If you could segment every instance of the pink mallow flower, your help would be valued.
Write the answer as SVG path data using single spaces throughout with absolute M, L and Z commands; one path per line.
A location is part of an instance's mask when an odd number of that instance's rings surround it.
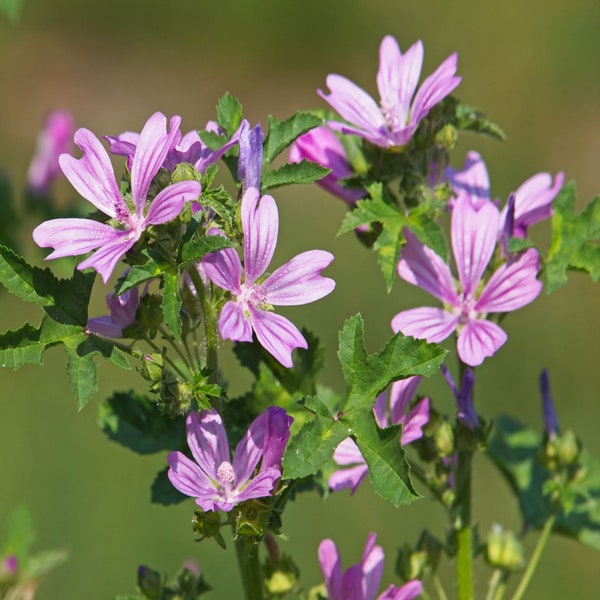
M 43 128 L 38 135 L 36 142 L 36 148 L 28 169 L 27 182 L 29 190 L 35 194 L 42 195 L 47 193 L 51 184 L 61 173 L 59 165 L 59 156 L 63 153 L 71 151 L 74 126 L 73 118 L 69 112 L 62 110 L 50 112 L 47 118 Z
M 433 107 L 454 90 L 462 79 L 455 76 L 457 65 L 457 53 L 449 56 L 432 75 L 426 78 L 415 95 L 422 66 L 424 50 L 420 39 L 402 55 L 396 39 L 388 35 L 382 40 L 379 53 L 379 68 L 377 76 L 377 84 L 381 100 L 379 105 L 365 91 L 343 76 L 331 74 L 325 79 L 330 92 L 329 96 L 318 90 L 319 95 L 333 107 L 350 125 L 332 122 L 327 123 L 330 127 L 346 134 L 355 134 L 382 148 L 398 149 L 407 145 L 421 121 Z
M 167 460 L 169 465 L 168 476 L 174 487 L 182 493 L 195 498 L 195 502 L 205 511 L 229 511 L 238 504 L 246 500 L 269 496 L 282 472 L 281 462 L 290 433 L 290 429 L 293 419 L 280 407 L 270 407 L 255 419 L 236 448 L 232 462 L 227 437 L 220 415 L 213 409 L 190 413 L 186 419 L 187 441 L 194 460 L 189 459 L 186 455 L 178 451 L 169 453 Z
M 372 533 L 368 536 L 361 562 L 351 566 L 343 572 L 340 556 L 335 543 L 330 539 L 323 540 L 319 545 L 318 556 L 326 587 L 329 600 L 375 600 L 380 584 L 383 572 L 385 559 L 382 547 L 376 545 L 376 535 Z M 423 589 L 422 583 L 417 580 L 412 580 L 400 587 L 390 585 L 384 592 L 377 596 L 377 600 L 411 600 L 420 595 Z
M 511 312 L 528 304 L 541 292 L 542 283 L 536 279 L 539 267 L 539 257 L 536 250 L 529 249 L 500 266 L 484 285 L 481 279 L 494 251 L 499 228 L 500 216 L 498 209 L 489 200 L 477 207 L 464 196 L 455 200 L 451 222 L 451 242 L 458 274 L 458 287 L 448 266 L 440 256 L 423 244 L 409 230 L 405 231 L 406 242 L 398 266 L 398 273 L 404 280 L 425 290 L 443 302 L 444 308 L 424 307 L 402 311 L 392 319 L 393 331 L 439 343 L 456 330 L 458 355 L 463 363 L 473 366 L 481 364 L 485 358 L 493 355 L 506 341 L 507 335 L 497 324 L 487 319 L 489 313 Z
M 352 205 L 367 194 L 364 190 L 345 187 L 340 184 L 340 180 L 355 175 L 348 161 L 343 145 L 334 132 L 326 126 L 319 126 L 297 138 L 290 148 L 288 160 L 292 163 L 298 163 L 305 159 L 330 169 L 331 173 L 320 179 L 316 183 L 331 193 Z
M 123 330 L 135 324 L 136 320 L 136 313 L 140 303 L 139 290 L 136 286 L 118 296 L 113 293 L 109 293 L 106 297 L 106 303 L 110 311 L 110 315 L 90 318 L 87 324 L 87 331 L 90 333 L 112 338 L 118 338 L 123 337 Z
M 378 426 L 385 429 L 391 425 L 402 424 L 401 445 L 403 446 L 422 437 L 422 427 L 429 421 L 429 398 L 423 398 L 409 411 L 409 407 L 422 377 L 418 375 L 394 382 L 390 387 L 389 394 L 385 391 L 378 396 L 373 409 Z M 339 444 L 334 451 L 333 458 L 338 465 L 345 467 L 334 472 L 329 478 L 328 485 L 335 492 L 349 487 L 353 495 L 368 473 L 367 465 L 358 447 L 352 438 L 348 437 Z
M 539 173 L 534 175 L 521 184 L 513 194 L 514 207 L 510 216 L 510 227 L 507 228 L 507 217 L 509 213 L 509 201 L 503 207 L 499 224 L 499 237 L 526 237 L 528 227 L 552 215 L 552 202 L 559 192 L 564 182 L 564 173 L 560 172 L 553 177 L 548 173 Z M 489 175 L 485 163 L 480 154 L 474 151 L 469 151 L 466 156 L 463 168 L 459 170 L 448 167 L 445 172 L 445 177 L 449 182 L 457 198 L 466 198 L 477 207 L 481 206 L 491 200 Z M 454 206 L 455 200 L 451 198 L 450 207 Z
M 62 171 L 80 194 L 111 219 L 107 224 L 90 219 L 70 218 L 52 219 L 41 224 L 33 232 L 34 241 L 41 247 L 54 247 L 47 259 L 80 255 L 96 249 L 96 252 L 79 264 L 78 269 L 93 268 L 100 274 L 104 282 L 108 281 L 117 263 L 139 239 L 147 227 L 168 222 L 178 216 L 186 202 L 197 199 L 202 189 L 198 182 L 185 180 L 165 187 L 152 201 L 148 197 L 149 188 L 179 132 L 180 116 L 171 118 L 171 131 L 166 131 L 167 119 L 162 113 L 157 112 L 148 119 L 140 135 L 131 166 L 131 197 L 122 195 L 108 154 L 98 139 L 91 131 L 81 128 L 75 134 L 75 142 L 84 154 L 79 160 L 65 153 L 58 158 Z
M 326 251 L 314 250 L 301 253 L 263 279 L 273 255 L 277 241 L 279 220 L 276 202 L 269 194 L 261 197 L 258 189 L 251 187 L 244 193 L 241 204 L 241 216 L 244 241 L 244 267 L 235 249 L 229 248 L 212 253 L 203 258 L 202 263 L 205 273 L 214 284 L 230 292 L 236 299 L 227 302 L 221 311 L 219 325 L 222 338 L 237 341 L 251 342 L 253 330 L 262 346 L 287 368 L 292 366 L 291 352 L 295 348 L 307 348 L 307 342 L 298 329 L 287 319 L 271 311 L 272 305 L 288 306 L 304 304 L 315 301 L 329 294 L 336 285 L 332 279 L 321 276 L 320 272 L 332 262 L 334 256 Z

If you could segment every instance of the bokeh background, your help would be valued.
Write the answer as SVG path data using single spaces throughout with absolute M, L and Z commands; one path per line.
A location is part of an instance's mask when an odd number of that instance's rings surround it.
M 530 0 L 495 2 L 428 0 L 252 0 L 220 2 L 197 0 L 104 0 L 97 2 L 26 0 L 16 25 L 0 14 L 0 169 L 9 174 L 19 195 L 40 124 L 49 110 L 63 107 L 73 113 L 77 124 L 102 135 L 138 129 L 155 110 L 183 116 L 183 130 L 204 127 L 220 95 L 229 90 L 242 101 L 247 118 L 266 124 L 267 113 L 283 119 L 297 109 L 325 106 L 315 93 L 330 72 L 342 73 L 374 93 L 379 41 L 387 33 L 395 35 L 404 50 L 420 37 L 425 45 L 424 75 L 430 73 L 451 51 L 457 51 L 462 82 L 456 94 L 503 126 L 509 136 L 504 143 L 466 136 L 455 153 L 455 166 L 462 164 L 466 150 L 478 149 L 487 161 L 494 195 L 502 199 L 535 172 L 565 170 L 567 180 L 577 179 L 580 210 L 600 188 L 600 5 L 597 0 Z M 104 599 L 135 590 L 136 568 L 142 562 L 172 575 L 187 558 L 196 559 L 216 590 L 207 598 L 240 598 L 234 555 L 209 542 L 195 544 L 190 526 L 193 501 L 169 509 L 149 504 L 149 485 L 165 457 L 139 457 L 107 441 L 96 425 L 97 401 L 78 413 L 67 383 L 64 353 L 58 349 L 47 353 L 45 367 L 0 372 L 0 524 L 13 506 L 24 503 L 33 511 L 37 529 L 36 549 L 67 548 L 70 560 L 46 578 L 39 591 L 39 600 Z M 549 369 L 562 426 L 574 428 L 591 452 L 600 455 L 599 291 L 585 276 L 573 274 L 568 286 L 539 300 L 505 320 L 510 341 L 478 370 L 477 406 L 484 415 L 510 412 L 534 427 L 541 427 L 537 378 L 542 367 Z M 327 383 L 341 385 L 335 354 L 337 333 L 346 317 L 362 311 L 370 352 L 379 348 L 389 334 L 389 320 L 398 311 L 426 301 L 426 295 L 398 282 L 388 297 L 373 256 L 350 236 L 335 237 L 345 210 L 341 202 L 313 186 L 278 192 L 281 222 L 277 260 L 286 260 L 301 249 L 325 248 L 337 255 L 329 274 L 338 281 L 334 294 L 315 305 L 288 311 L 295 322 L 316 331 L 327 346 Z M 344 493 L 322 500 L 315 495 L 303 496 L 286 514 L 284 551 L 294 553 L 308 587 L 321 581 L 315 552 L 322 537 L 333 537 L 341 547 L 345 565 L 358 561 L 368 531 L 376 531 L 388 556 L 385 583 L 392 582 L 396 548 L 415 541 L 424 526 L 443 536 L 443 514 L 427 498 L 396 512 L 374 495 L 366 484 L 351 502 Z M 527 598 L 595 598 L 600 583 L 599 554 L 564 538 L 552 538 Z M 494 521 L 518 529 L 520 522 L 514 502 L 483 456 L 477 458 L 474 512 L 484 535 Z M 0 331 L 41 318 L 36 307 L 25 307 L 0 291 Z M 102 393 L 139 385 L 136 376 L 102 366 Z M 445 408 L 452 409 L 447 389 L 438 379 L 423 385 Z M 242 392 L 247 381 L 230 360 L 232 389 Z M 490 573 L 482 567 L 475 581 L 480 598 Z M 58 198 L 69 199 L 74 193 L 63 181 L 56 188 Z M 43 254 L 27 243 L 23 250 L 30 259 L 41 260 Z M 549 241 L 542 225 L 533 231 L 542 247 Z M 98 282 L 96 311 L 100 315 L 105 289 Z M 530 551 L 535 535 L 525 543 Z

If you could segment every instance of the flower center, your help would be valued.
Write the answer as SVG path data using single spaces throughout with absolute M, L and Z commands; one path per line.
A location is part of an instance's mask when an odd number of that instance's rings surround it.
M 232 464 L 227 461 L 223 461 L 220 465 L 217 470 L 217 476 L 221 484 L 225 487 L 229 487 L 233 483 L 235 476 L 234 470 Z
M 459 325 L 465 325 L 470 320 L 478 319 L 480 316 L 478 312 L 473 308 L 477 300 L 470 294 L 463 294 L 459 298 L 460 306 L 455 308 L 454 314 L 457 314 L 459 318 Z
M 404 111 L 396 104 L 388 104 L 381 101 L 381 111 L 391 131 L 396 132 L 406 127 L 408 120 L 408 114 Z
M 243 305 L 245 310 L 248 305 L 251 305 L 261 310 L 266 310 L 268 305 L 267 306 L 266 298 L 261 285 L 248 285 L 245 283 L 241 283 L 241 291 L 236 300 Z

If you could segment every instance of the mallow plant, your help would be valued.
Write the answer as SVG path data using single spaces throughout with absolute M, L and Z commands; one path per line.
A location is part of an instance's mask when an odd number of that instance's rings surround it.
M 458 55 L 450 54 L 432 73 L 421 76 L 424 47 L 418 40 L 403 53 L 396 39 L 386 36 L 381 43 L 376 81 L 379 101 L 344 76 L 330 74 L 314 99 L 321 107 L 301 110 L 283 120 L 269 116 L 262 125 L 245 120 L 239 100 L 226 93 L 218 102 L 215 115 L 198 115 L 204 126 L 182 133 L 180 117 L 154 112 L 137 131 L 92 133 L 61 112 L 48 119 L 29 172 L 29 189 L 46 199 L 32 234 L 36 246 L 49 250 L 44 268 L 24 260 L 7 234 L 0 245 L 0 283 L 19 300 L 40 306 L 40 320 L 0 334 L 0 364 L 14 369 L 43 362 L 45 349 L 61 344 L 66 352 L 67 374 L 78 409 L 86 408 L 98 389 L 98 360 L 142 377 L 135 390 L 116 391 L 97 405 L 100 426 L 110 440 L 140 454 L 159 453 L 165 464 L 149 484 L 152 502 L 168 506 L 185 502 L 192 522 L 189 535 L 202 544 L 235 545 L 244 597 L 346 600 L 437 598 L 519 600 L 536 587 L 533 577 L 549 535 L 559 533 L 600 551 L 600 468 L 573 432 L 561 426 L 551 396 L 548 372 L 541 374 L 541 420 L 537 431 L 511 417 L 481 414 L 476 401 L 477 367 L 514 347 L 504 325 L 513 313 L 566 283 L 570 269 L 600 277 L 600 198 L 579 214 L 574 213 L 575 189 L 560 173 L 534 173 L 503 201 L 494 198 L 483 156 L 473 150 L 449 164 L 458 139 L 468 132 L 503 140 L 501 128 L 461 100 Z M 292 307 L 320 301 L 336 288 L 328 269 L 335 256 L 310 244 L 295 256 L 274 259 L 279 233 L 278 190 L 283 186 L 315 183 L 343 201 L 348 210 L 339 229 L 373 250 L 388 291 L 406 283 L 423 289 L 433 298 L 425 307 L 393 303 L 388 342 L 370 354 L 365 347 L 365 324 L 360 314 L 347 316 L 339 335 L 338 357 L 343 389 L 333 389 L 321 380 L 323 349 L 317 336 L 301 327 Z M 400 547 L 393 581 L 383 574 L 384 550 L 370 532 L 362 557 L 344 571 L 335 541 L 325 538 L 313 551 L 324 575 L 321 582 L 302 579 L 293 557 L 293 540 L 285 541 L 285 508 L 303 493 L 344 494 L 350 507 L 358 486 L 369 486 L 401 512 L 422 495 L 438 503 L 448 518 L 445 531 L 434 533 L 423 522 L 423 535 L 415 543 L 396 532 Z M 479 531 L 472 505 L 472 465 L 475 454 L 484 454 L 503 476 L 522 513 L 523 529 Z M 160 564 L 138 570 L 138 591 L 119 598 L 193 599 L 210 591 L 210 576 L 188 565 L 171 580 L 162 575 Z M 0 558 L 0 589 L 7 599 L 33 576 L 9 546 Z M 229 346 L 252 378 L 247 392 L 238 398 L 230 392 L 221 352 Z M 63 176 L 90 206 L 87 215 L 51 203 L 53 179 Z M 527 236 L 535 222 L 550 228 L 551 244 L 545 253 Z M 426 397 L 419 391 L 425 378 L 441 378 L 447 398 Z M 61 279 L 52 272 L 53 259 L 73 257 L 73 275 Z M 107 314 L 88 314 L 93 287 L 107 298 Z M 537 538 L 531 555 L 524 553 L 523 537 Z M 2 205 L 12 207 L 8 186 L 2 186 Z M 450 398 L 454 409 L 447 415 L 440 407 Z

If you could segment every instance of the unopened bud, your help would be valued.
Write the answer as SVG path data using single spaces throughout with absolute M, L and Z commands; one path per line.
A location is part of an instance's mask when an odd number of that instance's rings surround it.
M 454 450 L 454 435 L 452 427 L 450 424 L 444 421 L 438 427 L 434 434 L 434 439 L 437 451 L 440 456 L 449 456 L 453 454 Z
M 447 124 L 436 134 L 435 139 L 437 144 L 441 146 L 446 150 L 450 150 L 454 149 L 458 139 L 458 133 L 457 129 L 453 125 Z
M 156 571 L 153 570 L 148 567 L 141 565 L 138 569 L 138 585 L 142 593 L 150 600 L 158 600 L 162 598 L 163 586 L 160 574 Z
M 512 571 L 520 569 L 524 563 L 523 548 L 521 544 L 512 531 L 504 531 L 499 525 L 495 525 L 487 538 L 486 551 L 486 556 L 487 560 L 492 566 L 506 570 Z
M 571 465 L 576 463 L 579 458 L 581 447 L 573 431 L 567 430 L 566 432 L 558 436 L 556 440 L 556 444 L 558 457 L 561 463 L 565 465 Z
M 179 163 L 175 168 L 171 176 L 171 183 L 176 183 L 184 181 L 200 181 L 200 174 L 194 166 L 190 164 L 186 163 Z
M 283 555 L 274 563 L 269 561 L 265 564 L 264 575 L 265 575 L 264 582 L 266 588 L 269 594 L 276 596 L 287 594 L 293 590 L 297 583 L 299 575 L 299 571 L 297 567 L 293 562 L 290 557 Z

